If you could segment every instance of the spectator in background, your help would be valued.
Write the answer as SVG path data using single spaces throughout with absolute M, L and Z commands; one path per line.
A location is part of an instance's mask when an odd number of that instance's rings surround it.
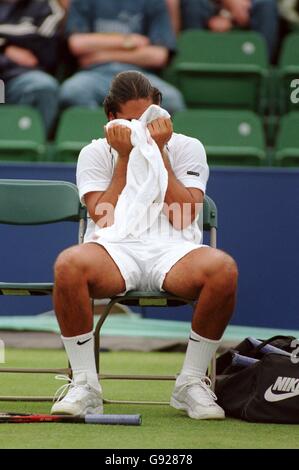
M 5 81 L 6 103 L 31 105 L 38 109 L 42 116 L 48 133 L 51 128 L 58 112 L 58 82 L 49 74 L 55 70 L 57 59 L 59 28 L 65 13 L 58 0 L 2 0 L 0 4 L 0 78 Z
M 185 108 L 184 101 L 180 92 L 173 86 L 162 80 L 156 73 L 166 66 L 171 55 L 175 50 L 175 36 L 167 9 L 165 0 L 140 0 L 136 2 L 129 0 L 72 0 L 66 28 L 70 50 L 77 59 L 81 70 L 72 77 L 64 82 L 61 88 L 61 107 L 76 105 L 91 107 L 102 105 L 104 98 L 108 93 L 111 80 L 116 74 L 129 69 L 143 72 L 155 87 L 161 90 L 163 97 L 163 106 L 171 113 Z
M 207 28 L 215 32 L 225 32 L 231 30 L 234 26 L 238 28 L 249 28 L 262 34 L 266 41 L 270 59 L 272 59 L 276 49 L 278 38 L 278 16 L 276 0 L 181 0 L 182 24 L 182 29 L 186 29 Z

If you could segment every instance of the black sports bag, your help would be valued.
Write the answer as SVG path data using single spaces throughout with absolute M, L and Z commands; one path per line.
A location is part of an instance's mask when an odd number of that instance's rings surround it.
M 225 353 L 217 359 L 217 369 L 216 392 L 218 403 L 226 411 L 225 415 L 253 422 L 259 422 L 299 424 L 299 359 L 296 354 L 299 344 L 294 337 L 277 336 L 265 341 L 256 340 L 248 338 L 238 345 L 235 350 L 231 350 Z M 254 346 L 251 341 L 255 342 Z

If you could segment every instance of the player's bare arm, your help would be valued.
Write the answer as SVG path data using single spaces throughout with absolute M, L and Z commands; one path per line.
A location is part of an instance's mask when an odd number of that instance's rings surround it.
M 162 155 L 165 167 L 168 172 L 168 186 L 165 197 L 165 202 L 167 207 L 178 205 L 180 206 L 181 216 L 179 217 L 174 217 L 174 210 L 168 210 L 165 212 L 167 215 L 171 224 L 177 229 L 183 229 L 191 224 L 196 217 L 198 212 L 198 204 L 203 202 L 204 195 L 199 189 L 193 188 L 186 188 L 176 177 L 173 171 L 167 154 L 166 145 L 173 133 L 173 127 L 170 119 L 160 118 L 147 125 L 149 130 L 153 139 L 154 139 L 158 146 Z M 188 203 L 190 210 L 184 212 L 184 204 L 187 208 Z
M 108 188 L 105 192 L 90 192 L 85 197 L 86 206 L 93 221 L 102 227 L 101 220 L 105 216 L 105 224 L 106 222 L 107 208 L 111 208 L 112 213 L 116 205 L 120 194 L 125 186 L 126 182 L 127 165 L 132 148 L 131 139 L 131 130 L 127 127 L 120 125 L 114 125 L 106 129 L 105 127 L 105 134 L 107 142 L 112 148 L 118 152 L 118 157 L 113 176 L 110 184 Z M 113 214 L 111 214 L 111 221 L 113 224 Z

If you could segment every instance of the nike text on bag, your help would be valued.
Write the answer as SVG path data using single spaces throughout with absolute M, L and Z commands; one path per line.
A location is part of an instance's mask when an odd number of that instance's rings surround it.
M 260 343 L 258 347 L 253 347 L 251 339 L 247 339 L 238 345 L 234 351 L 228 351 L 217 359 L 217 370 L 216 393 L 218 397 L 218 404 L 225 409 L 226 415 L 254 422 L 264 422 L 294 424 L 299 424 L 299 364 L 292 361 L 292 356 L 284 354 L 292 352 L 291 345 L 293 338 L 279 336 Z M 273 352 L 262 352 L 264 346 L 272 344 L 279 350 Z M 263 350 L 271 350 L 270 347 Z

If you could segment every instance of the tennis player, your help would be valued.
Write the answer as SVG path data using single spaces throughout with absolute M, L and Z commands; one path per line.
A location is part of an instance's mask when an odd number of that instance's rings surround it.
M 96 228 L 107 225 L 106 210 L 107 206 L 115 207 L 119 197 L 126 184 L 126 173 L 132 147 L 130 129 L 125 126 L 115 125 L 106 130 L 106 138 L 95 140 L 81 151 L 77 167 L 77 183 L 81 200 L 87 207 L 90 217 L 84 243 L 67 249 L 60 254 L 55 265 L 54 303 L 63 341 L 73 372 L 73 379 L 63 387 L 68 390 L 64 398 L 58 399 L 52 408 L 52 413 L 76 415 L 90 413 L 101 413 L 103 409 L 102 390 L 97 377 L 94 354 L 93 319 L 90 298 L 107 298 L 132 290 L 161 290 L 190 299 L 200 300 L 195 306 L 185 360 L 175 384 L 170 403 L 176 409 L 183 410 L 193 419 L 224 419 L 224 411 L 217 405 L 210 381 L 206 376 L 208 366 L 220 343 L 222 335 L 234 310 L 238 275 L 235 261 L 225 252 L 201 244 L 202 238 L 197 222 L 198 208 L 203 201 L 209 173 L 204 147 L 198 140 L 173 132 L 171 118 L 159 118 L 147 125 L 151 135 L 157 144 L 168 174 L 168 185 L 165 197 L 165 208 L 175 204 L 182 212 L 185 207 L 191 207 L 189 220 L 184 216 L 177 219 L 173 211 L 162 210 L 158 225 L 139 237 L 133 237 L 117 242 L 105 241 L 96 236 Z M 115 77 L 104 103 L 108 121 L 120 118 L 128 120 L 139 119 L 151 104 L 161 104 L 161 94 L 141 72 L 127 71 L 119 74 Z

